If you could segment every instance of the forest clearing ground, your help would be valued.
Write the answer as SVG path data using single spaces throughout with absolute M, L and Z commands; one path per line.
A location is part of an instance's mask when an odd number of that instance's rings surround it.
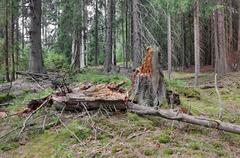
M 232 134 L 178 122 L 161 119 L 154 117 L 140 117 L 134 114 L 128 113 L 125 114 L 117 113 L 112 116 L 103 115 L 104 111 L 99 111 L 92 115 L 92 120 L 100 130 L 98 132 L 95 140 L 95 136 L 89 116 L 86 116 L 74 119 L 80 114 L 64 113 L 62 117 L 68 128 L 72 130 L 82 141 L 80 145 L 65 128 L 60 125 L 45 131 L 37 130 L 33 130 L 30 134 L 25 136 L 25 139 L 20 141 L 22 145 L 16 140 L 10 138 L 0 143 L 0 158 L 25 157 L 23 158 L 61 157 L 149 157 L 240 157 L 240 135 Z M 205 115 L 215 119 L 218 118 L 218 101 L 215 89 L 192 89 L 194 88 L 185 89 L 188 83 L 191 83 L 193 74 L 187 73 L 173 73 L 175 80 L 167 81 L 169 87 L 180 93 L 181 101 L 184 107 L 191 108 L 192 115 Z M 235 86 L 219 89 L 226 109 L 224 115 L 224 121 L 240 124 L 240 89 Z M 91 72 L 87 71 L 73 77 L 75 82 L 93 81 L 95 83 L 120 82 L 127 79 L 125 76 L 117 75 L 107 76 L 98 72 Z M 13 105 L 5 108 L 5 110 L 13 112 L 22 109 L 31 99 L 44 97 L 53 90 L 48 89 L 39 93 L 27 92 L 13 100 Z M 0 134 L 5 133 L 11 127 L 16 127 L 23 118 L 14 117 L 4 120 L 0 120 Z M 214 75 L 210 73 L 200 76 L 200 81 L 202 84 L 214 81 Z M 238 81 L 240 78 L 240 74 L 234 73 L 226 77 L 231 81 Z

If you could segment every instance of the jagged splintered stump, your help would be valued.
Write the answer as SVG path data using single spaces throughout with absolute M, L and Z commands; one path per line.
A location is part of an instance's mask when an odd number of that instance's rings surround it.
M 161 59 L 161 55 L 159 50 L 158 48 L 152 49 L 154 48 L 148 48 L 147 51 L 144 61 L 141 67 L 135 69 L 134 73 L 132 77 L 132 86 L 131 95 L 130 99 L 134 100 L 136 102 L 141 105 L 148 106 L 155 106 L 153 107 L 160 106 L 166 99 L 166 90 L 164 84 L 164 77 L 160 64 Z

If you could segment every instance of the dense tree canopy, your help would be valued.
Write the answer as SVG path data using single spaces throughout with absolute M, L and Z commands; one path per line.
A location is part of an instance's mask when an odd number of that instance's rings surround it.
M 106 72 L 115 71 L 116 65 L 126 67 L 136 68 L 141 64 L 145 51 L 148 46 L 157 46 L 161 47 L 162 53 L 162 65 L 165 69 L 168 63 L 169 73 L 173 70 L 186 69 L 191 68 L 197 62 L 195 56 L 196 51 L 199 50 L 199 68 L 202 66 L 212 66 L 218 74 L 224 74 L 228 72 L 237 70 L 236 65 L 239 62 L 232 60 L 239 58 L 237 53 L 240 41 L 239 38 L 239 3 L 237 0 L 225 1 L 204 0 L 199 2 L 199 19 L 195 24 L 196 5 L 196 1 L 192 0 L 150 0 L 146 1 L 138 0 L 105 0 L 91 1 L 91 0 L 49 1 L 41 0 L 41 43 L 42 51 L 38 52 L 43 55 L 43 60 L 38 57 L 39 63 L 45 63 L 46 69 L 63 68 L 68 68 L 79 70 L 87 66 L 96 65 L 104 65 Z M 31 38 L 33 32 L 31 28 L 33 24 L 30 11 L 36 9 L 26 0 L 1 0 L 0 3 L 1 10 L 0 15 L 0 32 L 1 70 L 5 75 L 7 80 L 14 79 L 15 69 L 20 70 L 31 69 L 27 61 L 32 59 L 28 49 L 33 48 Z M 196 35 L 199 36 L 199 42 L 196 43 Z M 195 31 L 199 26 L 199 35 Z

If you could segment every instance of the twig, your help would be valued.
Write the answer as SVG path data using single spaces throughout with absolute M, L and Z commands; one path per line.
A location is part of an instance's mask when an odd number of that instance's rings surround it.
M 28 73 L 29 78 L 30 76 L 32 80 L 37 83 L 38 87 L 43 90 L 44 90 L 44 89 L 34 77 L 29 74 Z
M 12 103 L 2 103 L 4 104 L 0 104 L 0 108 L 2 106 L 6 106 L 14 104 Z
M 7 136 L 8 135 L 12 133 L 21 128 L 21 126 L 17 127 L 13 129 L 7 133 L 1 136 L 0 135 L 0 140 Z
M 19 138 L 20 136 L 26 127 L 26 125 L 29 119 L 38 111 L 43 107 L 49 102 L 49 98 L 47 99 L 34 111 L 26 118 L 23 124 L 21 131 L 19 133 Z
M 127 138 L 126 140 L 129 140 L 142 135 L 146 133 L 149 133 L 151 131 L 149 130 L 142 132 L 135 134 L 135 133 Z
M 47 117 L 47 114 L 46 114 L 43 121 L 42 129 L 45 130 L 45 126 Z
M 96 130 L 94 121 L 93 121 L 91 116 L 88 110 L 87 109 L 86 105 L 83 103 L 80 104 L 84 107 L 84 108 L 86 112 L 90 119 L 92 125 L 90 126 L 93 128 L 95 137 L 95 141 L 97 138 L 97 130 Z
M 57 117 L 59 121 L 70 134 L 75 137 L 75 138 L 79 143 L 83 143 L 82 142 L 76 134 L 68 128 L 65 124 L 61 119 L 60 117 L 55 114 L 56 118 Z
M 221 97 L 220 93 L 218 89 L 217 82 L 217 74 L 215 74 L 215 86 L 216 92 L 218 96 L 219 104 L 219 120 L 222 120 L 223 115 L 224 107 Z

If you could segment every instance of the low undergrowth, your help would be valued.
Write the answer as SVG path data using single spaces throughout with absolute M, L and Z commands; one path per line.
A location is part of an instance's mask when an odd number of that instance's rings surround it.
M 91 112 L 90 115 L 82 113 L 57 112 L 49 107 L 46 124 L 53 122 L 54 124 L 44 130 L 42 129 L 43 118 L 40 116 L 44 116 L 45 110 L 40 111 L 36 116 L 41 118 L 31 123 L 35 124 L 19 138 L 17 137 L 19 133 L 19 129 L 8 137 L 0 140 L 0 157 L 34 158 L 56 158 L 61 157 L 65 158 L 84 157 L 166 157 L 240 157 L 240 135 L 227 133 L 203 127 L 191 125 L 175 121 L 166 120 L 162 118 L 150 116 L 143 117 L 130 113 L 122 113 L 118 112 L 112 113 L 102 110 Z M 181 105 L 191 110 L 192 114 L 198 116 L 206 116 L 211 118 L 218 119 L 219 104 L 215 89 L 202 90 L 200 89 L 187 89 L 185 80 L 174 80 L 167 81 L 168 87 L 180 94 Z M 240 106 L 239 88 L 225 88 L 220 90 L 221 95 L 225 106 L 224 121 L 240 124 L 239 112 Z M 72 77 L 75 82 L 82 82 L 107 83 L 112 82 L 119 83 L 128 79 L 128 86 L 131 84 L 127 77 L 119 75 L 105 75 L 97 71 L 88 70 Z M 48 89 L 39 93 L 35 93 L 27 92 L 13 99 L 11 105 L 3 108 L 12 114 L 24 108 L 30 100 L 44 97 L 51 93 L 53 89 Z M 25 117 L 15 116 L 0 120 L 0 136 L 21 125 Z M 66 126 L 59 122 L 59 118 L 54 115 L 60 116 Z M 76 139 L 74 135 L 78 137 L 80 142 Z

